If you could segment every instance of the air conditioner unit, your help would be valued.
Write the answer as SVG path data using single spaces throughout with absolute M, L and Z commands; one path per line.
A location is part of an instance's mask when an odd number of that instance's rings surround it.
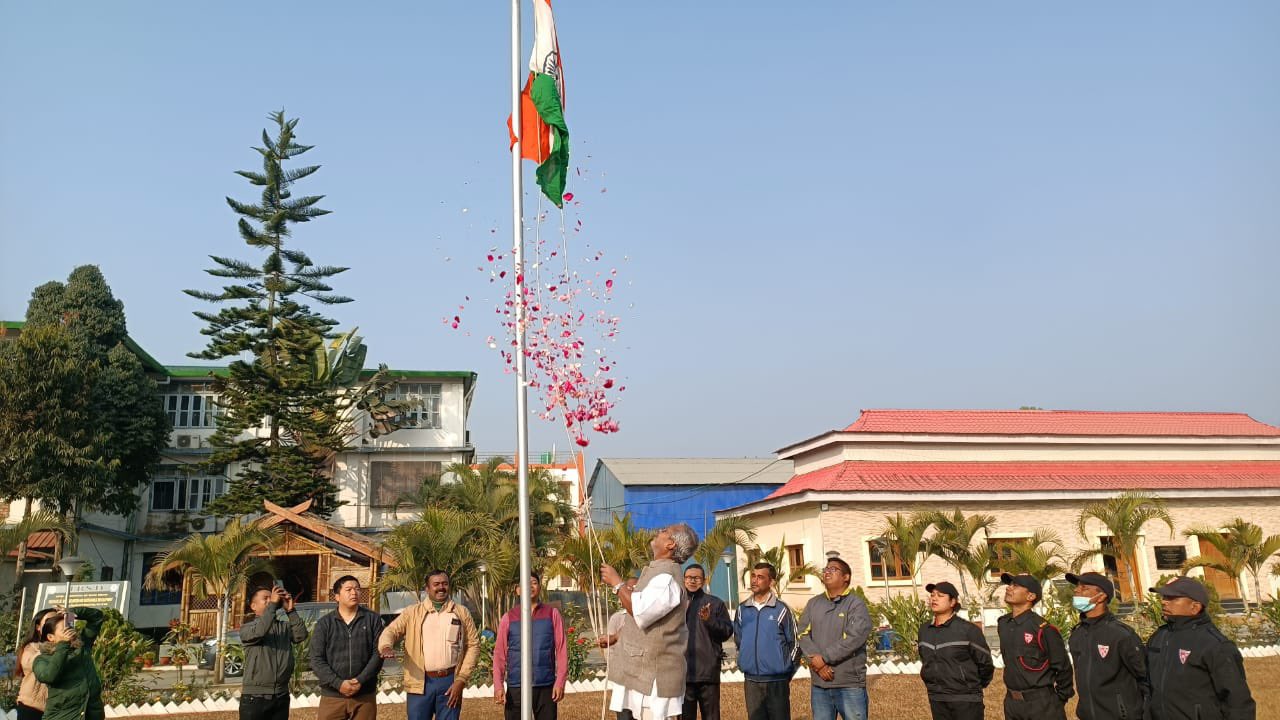
M 202 517 L 190 518 L 190 526 L 193 531 L 201 531 L 205 529 L 206 525 L 206 519 Z
M 185 448 L 198 447 L 199 443 L 198 436 L 185 434 L 177 436 L 177 447 Z

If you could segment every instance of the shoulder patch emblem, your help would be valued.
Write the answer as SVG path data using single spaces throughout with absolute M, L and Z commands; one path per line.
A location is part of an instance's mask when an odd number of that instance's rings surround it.
M 1024 635 L 1024 640 L 1026 644 L 1030 644 L 1034 642 L 1035 636 L 1031 633 L 1027 631 Z
M 1191 653 L 1191 650 L 1183 649 L 1179 649 L 1179 657 L 1181 664 L 1185 665 Z
M 1109 650 L 1109 646 L 1105 645 L 1097 645 L 1097 648 L 1099 656 L 1104 659 L 1107 657 Z

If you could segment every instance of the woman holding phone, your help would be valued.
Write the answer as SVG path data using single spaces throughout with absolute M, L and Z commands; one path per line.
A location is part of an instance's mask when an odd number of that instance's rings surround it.
M 104 616 L 101 610 L 90 608 L 75 608 L 68 612 L 55 612 L 46 616 L 41 631 L 44 642 L 40 655 L 33 661 L 33 675 L 49 688 L 43 720 L 105 720 L 101 681 L 92 657 L 92 646 L 99 634 Z M 76 620 L 85 622 L 83 628 L 77 631 Z
M 46 617 L 56 611 L 48 608 L 38 612 L 34 617 L 32 631 L 23 645 L 19 653 L 18 675 L 21 679 L 17 700 L 17 720 L 40 720 L 44 712 L 47 698 L 47 687 L 35 677 L 33 667 L 34 660 L 41 654 L 41 645 L 49 639 L 41 633 Z

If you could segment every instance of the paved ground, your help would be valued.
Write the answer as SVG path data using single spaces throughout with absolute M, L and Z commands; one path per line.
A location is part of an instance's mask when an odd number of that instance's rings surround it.
M 877 720 L 926 720 L 929 716 L 927 702 L 918 676 L 872 676 L 870 680 L 871 716 Z M 1246 659 L 1245 665 L 1251 687 L 1258 702 L 1258 720 L 1280 720 L 1280 658 Z M 561 704 L 559 716 L 561 720 L 600 720 L 602 693 L 569 694 Z M 738 720 L 745 717 L 741 684 L 723 685 L 722 716 L 728 720 Z M 462 717 L 468 720 L 501 720 L 501 708 L 488 701 L 469 699 L 464 702 Z M 810 717 L 808 698 L 809 681 L 795 681 L 792 687 L 792 716 L 798 720 Z M 1003 689 L 998 670 L 997 678 L 987 693 L 986 716 L 987 720 L 1000 720 Z M 379 717 L 383 720 L 406 720 L 404 705 L 385 705 L 379 707 Z M 172 720 L 236 720 L 234 712 L 185 716 L 176 716 Z M 291 720 L 315 720 L 315 709 L 302 709 L 291 712 Z M 1068 717 L 1074 717 L 1074 703 L 1068 709 Z M 613 720 L 610 712 L 606 720 Z

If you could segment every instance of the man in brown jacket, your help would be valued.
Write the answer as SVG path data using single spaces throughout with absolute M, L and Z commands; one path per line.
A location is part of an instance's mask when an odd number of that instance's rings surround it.
M 403 681 L 407 696 L 406 709 L 408 720 L 459 720 L 463 688 L 477 661 L 479 646 L 479 636 L 472 618 L 466 608 L 450 600 L 451 587 L 449 573 L 437 569 L 428 576 L 426 589 L 428 597 L 425 601 L 407 609 L 383 631 L 378 642 L 379 651 L 383 658 L 394 658 L 394 646 L 404 640 Z

